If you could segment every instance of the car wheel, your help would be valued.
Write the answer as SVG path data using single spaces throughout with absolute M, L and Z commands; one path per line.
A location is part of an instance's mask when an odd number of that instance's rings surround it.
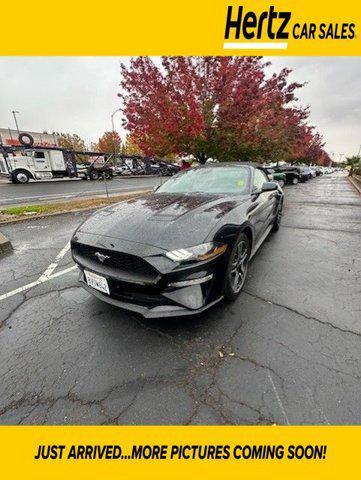
M 278 207 L 277 214 L 273 223 L 272 231 L 278 231 L 280 227 L 282 217 L 283 203 L 282 201 L 281 201 Z
M 97 180 L 99 178 L 99 174 L 97 170 L 92 170 L 89 175 L 91 180 Z
M 299 180 L 298 177 L 293 177 L 292 182 L 293 185 L 297 185 Z
M 242 232 L 237 238 L 230 255 L 225 276 L 224 289 L 224 298 L 228 301 L 234 301 L 242 289 L 247 275 L 248 265 L 250 254 L 250 245 L 247 236 Z

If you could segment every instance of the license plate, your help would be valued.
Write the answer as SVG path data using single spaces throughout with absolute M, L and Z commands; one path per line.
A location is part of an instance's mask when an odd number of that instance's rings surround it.
M 91 287 L 101 292 L 109 294 L 110 293 L 108 284 L 107 279 L 100 275 L 84 270 L 84 272 L 87 284 Z

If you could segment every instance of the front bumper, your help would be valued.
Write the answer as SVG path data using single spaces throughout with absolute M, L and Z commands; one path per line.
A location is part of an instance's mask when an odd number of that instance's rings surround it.
M 165 258 L 163 251 L 157 252 L 153 250 L 144 256 L 133 255 L 138 252 L 128 253 L 131 248 L 124 243 L 117 251 L 107 249 L 103 250 L 93 242 L 79 245 L 79 237 L 76 242 L 72 242 L 72 252 L 73 258 L 80 270 L 79 281 L 86 290 L 101 300 L 118 307 L 138 313 L 147 318 L 170 317 L 199 314 L 223 299 L 223 284 L 224 270 L 226 263 L 224 255 L 208 262 L 191 264 L 184 266 Z M 84 270 L 90 271 L 106 278 L 109 289 L 109 294 L 101 292 L 89 286 L 85 279 Z M 98 262 L 94 257 L 93 251 L 98 249 L 104 254 L 109 254 L 106 264 Z M 203 283 L 175 286 L 174 283 L 199 280 Z M 85 256 L 81 251 L 85 247 Z M 101 243 L 104 249 L 104 238 Z M 118 258 L 122 254 L 125 258 Z
M 107 303 L 122 309 L 140 314 L 145 318 L 165 318 L 195 315 L 199 314 L 209 309 L 223 299 L 223 295 L 198 309 L 194 310 L 177 305 L 161 305 L 150 308 L 132 303 L 121 301 L 112 297 L 102 293 L 87 285 L 84 279 L 84 274 L 81 272 L 79 279 L 82 287 L 97 298 Z

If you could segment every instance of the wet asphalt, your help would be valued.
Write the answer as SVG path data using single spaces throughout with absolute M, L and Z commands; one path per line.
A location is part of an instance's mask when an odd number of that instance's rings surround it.
M 104 180 L 92 181 L 86 181 L 75 179 L 71 180 L 67 179 L 52 181 L 31 181 L 26 184 L 12 184 L 4 178 L 0 178 L 0 208 L 12 205 L 32 205 L 40 203 L 57 201 L 72 200 L 106 195 L 106 187 L 110 195 L 115 195 L 140 190 L 152 189 L 152 187 L 160 184 L 165 181 L 168 177 L 157 177 L 153 176 L 145 177 L 127 177 L 115 176 L 112 180 L 108 180 L 105 185 Z
M 333 174 L 314 179 L 304 184 L 286 188 L 284 217 L 279 232 L 270 235 L 251 263 L 248 279 L 243 292 L 233 304 L 222 303 L 198 317 L 178 319 L 146 320 L 101 302 L 84 291 L 77 283 L 77 274 L 68 251 L 63 250 L 75 228 L 87 214 L 70 214 L 9 225 L 0 230 L 13 241 L 15 251 L 0 260 L 0 424 L 361 424 L 361 198 L 343 176 Z M 35 282 L 46 271 L 47 280 L 4 298 L 5 294 Z

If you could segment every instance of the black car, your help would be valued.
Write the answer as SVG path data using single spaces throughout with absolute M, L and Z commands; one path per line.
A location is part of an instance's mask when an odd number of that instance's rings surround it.
M 312 175 L 309 167 L 305 167 L 301 166 L 302 167 L 296 167 L 299 169 L 300 175 L 300 179 L 303 183 L 307 181 L 312 178 Z
M 92 215 L 75 231 L 71 243 L 72 257 L 80 269 L 80 281 L 85 289 L 103 301 L 141 314 L 146 317 L 165 317 L 187 315 L 202 312 L 222 299 L 234 300 L 242 289 L 247 273 L 248 262 L 271 230 L 278 230 L 281 218 L 284 193 L 277 183 L 270 182 L 264 171 L 256 165 L 237 163 L 228 164 L 217 163 L 186 170 L 170 178 L 154 193 L 109 206 Z

